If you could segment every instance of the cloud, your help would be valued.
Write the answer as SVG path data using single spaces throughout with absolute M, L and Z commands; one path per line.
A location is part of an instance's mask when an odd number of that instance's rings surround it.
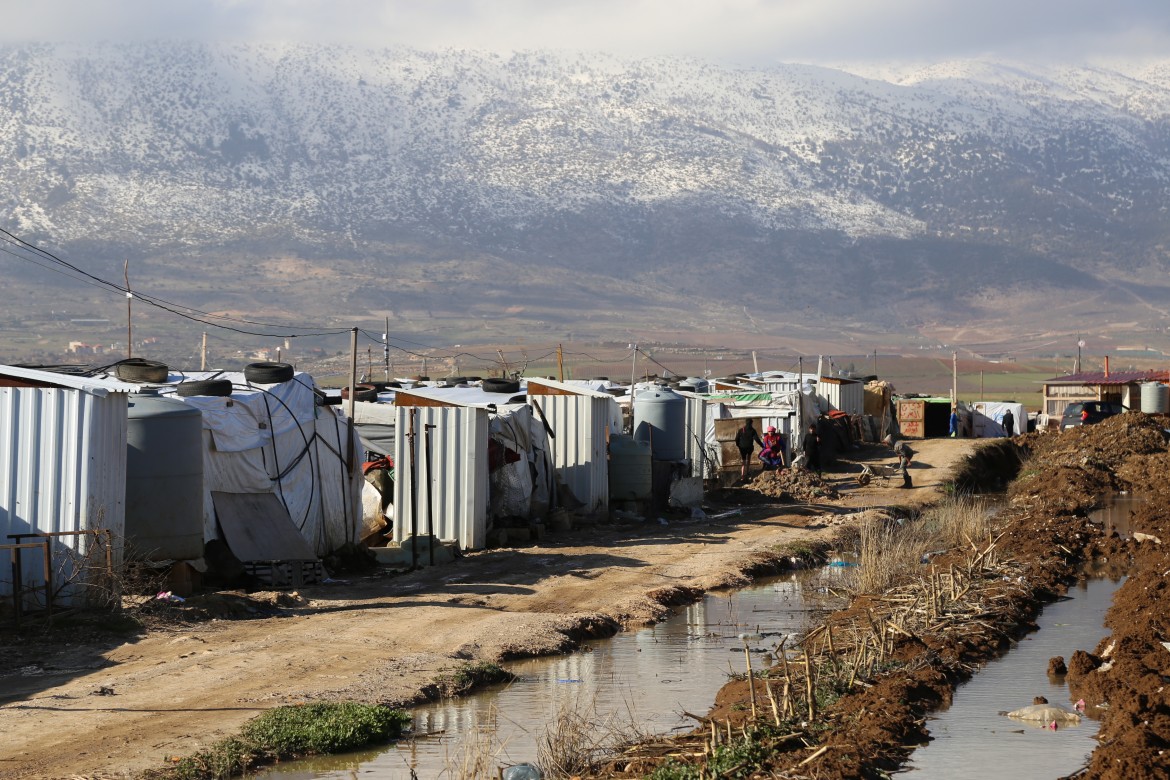
M 601 50 L 628 57 L 679 55 L 750 65 L 799 61 L 932 60 L 986 55 L 1033 56 L 1071 61 L 1114 55 L 1161 55 L 1170 49 L 1170 4 L 1162 0 L 991 0 L 971 1 L 925 0 L 91 0 L 0 0 L 5 22 L 0 29 L 0 42 L 183 39 L 214 41 L 250 40 L 343 43 L 365 46 L 409 46 L 424 49 L 462 48 L 502 52 L 536 49 Z

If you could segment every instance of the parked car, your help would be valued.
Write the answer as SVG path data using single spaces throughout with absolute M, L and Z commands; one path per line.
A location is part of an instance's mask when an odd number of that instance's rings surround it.
M 1098 423 L 1108 417 L 1128 411 L 1126 407 L 1120 404 L 1111 402 L 1095 402 L 1091 401 L 1070 403 L 1066 408 L 1061 420 L 1060 430 L 1064 430 L 1081 425 Z

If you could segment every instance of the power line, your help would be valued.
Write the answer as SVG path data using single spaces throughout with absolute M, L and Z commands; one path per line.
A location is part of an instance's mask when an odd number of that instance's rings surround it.
M 25 252 L 31 252 L 83 277 L 81 279 L 38 262 L 38 258 L 0 248 L 5 253 L 48 270 L 52 270 L 79 281 L 126 295 L 131 295 L 147 304 L 184 318 L 206 325 L 249 335 L 277 338 L 293 338 L 311 336 L 329 336 L 348 332 L 349 328 L 328 328 L 321 326 L 297 326 L 261 322 L 211 313 L 131 289 L 127 286 L 110 281 L 90 273 L 44 249 L 24 240 L 0 227 L 0 240 Z M 229 326 L 213 320 L 221 320 L 278 329 L 312 331 L 301 333 L 268 333 Z

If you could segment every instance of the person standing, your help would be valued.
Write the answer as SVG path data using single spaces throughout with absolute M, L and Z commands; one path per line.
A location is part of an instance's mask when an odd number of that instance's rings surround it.
M 1010 409 L 1004 412 L 1002 419 L 1002 426 L 1005 432 L 1005 436 L 1010 437 L 1015 436 L 1015 424 L 1014 415 Z
M 957 406 L 953 406 L 951 411 L 950 418 L 949 436 L 953 438 L 957 437 L 959 432 L 960 419 L 957 410 Z
M 819 451 L 819 446 L 820 442 L 817 433 L 817 428 L 815 423 L 811 423 L 809 426 L 802 443 L 802 448 L 806 458 L 806 467 L 811 471 L 815 471 L 820 477 L 821 471 L 821 465 Z
M 765 445 L 754 427 L 752 419 L 748 418 L 745 423 L 736 433 L 735 442 L 741 457 L 741 479 L 746 482 L 750 468 L 751 456 L 757 443 L 762 449 Z

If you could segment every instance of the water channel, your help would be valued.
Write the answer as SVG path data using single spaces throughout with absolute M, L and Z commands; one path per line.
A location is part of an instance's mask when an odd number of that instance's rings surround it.
M 951 708 L 933 714 L 926 724 L 933 741 L 915 750 L 903 771 L 918 780 L 1006 777 L 1022 780 L 1048 780 L 1070 774 L 1082 767 L 1095 747 L 1099 713 L 1088 711 L 1079 724 L 1059 727 L 1054 731 L 997 714 L 1030 705 L 1034 696 L 1045 696 L 1050 703 L 1070 709 L 1074 706 L 1063 678 L 1047 676 L 1048 659 L 1059 655 L 1068 660 L 1076 649 L 1092 652 L 1101 638 L 1107 634 L 1103 618 L 1122 579 L 1110 579 L 1090 571 L 1088 580 L 1069 590 L 1066 598 L 1045 607 L 1036 621 L 1040 628 L 1020 641 L 1004 656 L 993 661 L 955 692 Z M 1092 514 L 1090 520 L 1103 526 L 1105 532 L 1129 536 L 1129 518 L 1143 499 L 1118 495 Z
M 705 714 L 731 671 L 744 673 L 743 634 L 762 634 L 766 639 L 751 642 L 755 649 L 773 649 L 784 635 L 808 630 L 817 612 L 841 607 L 842 602 L 826 592 L 844 569 L 830 566 L 817 571 L 792 573 L 737 592 L 711 594 L 653 627 L 589 643 L 580 651 L 570 655 L 511 662 L 505 666 L 519 678 L 512 683 L 464 698 L 433 703 L 413 709 L 415 737 L 375 751 L 317 758 L 288 763 L 267 773 L 265 777 L 302 780 L 367 776 L 410 779 L 413 773 L 420 778 L 458 777 L 470 750 L 491 749 L 494 763 L 503 766 L 537 760 L 537 745 L 560 707 L 571 706 L 620 731 L 635 723 L 641 734 L 651 734 L 695 727 L 682 711 Z M 765 655 L 753 653 L 753 669 L 767 665 Z
M 846 569 L 832 566 L 816 571 L 789 574 L 734 593 L 711 594 L 654 627 L 588 643 L 576 654 L 508 663 L 517 681 L 460 699 L 438 702 L 413 709 L 413 737 L 379 750 L 289 762 L 263 775 L 286 780 L 315 780 L 369 776 L 384 778 L 457 778 L 468 762 L 467 753 L 489 751 L 495 766 L 537 761 L 539 742 L 559 709 L 568 706 L 626 732 L 633 723 L 641 734 L 666 733 L 695 726 L 682 712 L 705 714 L 730 672 L 744 672 L 743 634 L 762 634 L 767 638 L 752 643 L 756 649 L 773 649 L 781 636 L 807 630 L 818 612 L 842 606 L 827 590 Z M 1046 731 L 997 714 L 1031 704 L 1033 696 L 1043 695 L 1053 704 L 1072 707 L 1064 680 L 1047 676 L 1048 659 L 1059 654 L 1068 659 L 1077 648 L 1090 651 L 1105 634 L 1103 616 L 1120 581 L 1091 576 L 1063 599 L 1044 608 L 1037 620 L 1039 628 L 956 690 L 951 708 L 934 714 L 928 724 L 933 741 L 915 751 L 903 772 L 918 778 L 1057 778 L 1079 769 L 1095 746 L 1097 724 L 1091 711 L 1079 724 Z M 1109 502 L 1091 518 L 1110 532 L 1129 535 L 1129 516 L 1141 499 L 1123 496 Z M 766 656 L 752 655 L 755 668 L 766 666 Z

